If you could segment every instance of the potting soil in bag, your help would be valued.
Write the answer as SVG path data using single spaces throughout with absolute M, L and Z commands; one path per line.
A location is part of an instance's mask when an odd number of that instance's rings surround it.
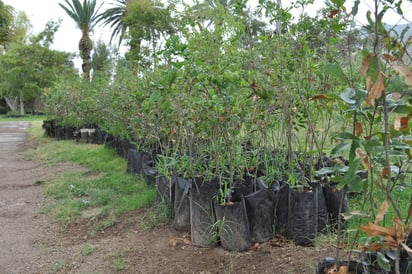
M 289 196 L 290 188 L 289 184 L 288 184 L 284 182 L 280 182 L 279 185 L 279 189 L 276 194 L 275 199 L 275 232 L 280 234 L 284 236 L 288 236 L 288 216 Z
M 142 157 L 142 161 L 141 174 L 146 180 L 148 184 L 153 184 L 155 181 L 157 174 L 156 170 L 154 169 L 155 163 L 154 159 L 147 153 L 143 153 Z
M 323 190 L 325 198 L 326 204 L 330 218 L 332 223 L 337 223 L 339 214 L 340 205 L 342 202 L 342 206 L 341 213 L 344 213 L 349 211 L 349 206 L 348 202 L 347 195 L 343 196 L 343 190 L 341 190 L 337 189 L 336 185 L 332 185 L 328 184 L 323 186 Z M 342 217 L 340 221 L 343 221 Z
M 191 233 L 191 239 L 193 244 L 197 246 L 206 247 L 217 245 L 218 237 L 216 227 L 216 221 L 213 209 L 213 197 L 218 194 L 219 182 L 216 178 L 210 181 L 205 181 L 202 179 L 195 179 L 192 184 L 192 188 L 190 190 L 190 211 Z
M 242 195 L 239 202 L 235 202 L 223 205 L 215 203 L 216 222 L 216 226 L 218 230 L 220 242 L 223 248 L 232 251 L 245 251 L 251 247 L 251 243 L 250 231 L 247 214 L 244 197 Z
M 102 129 L 98 128 L 96 129 L 97 139 L 97 144 L 105 144 L 106 142 L 107 135 Z
M 321 186 L 320 185 L 318 186 L 313 188 L 313 191 L 315 191 L 317 196 L 318 206 L 318 225 L 317 223 L 318 228 L 317 232 L 325 232 L 327 229 L 329 225 L 329 214 L 324 194 Z
M 173 227 L 178 230 L 186 231 L 190 231 L 190 206 L 189 193 L 191 186 L 192 182 L 183 178 L 177 176 L 173 176 L 174 188 L 175 189 L 174 194 L 174 216 Z
M 237 181 L 233 184 L 232 191 L 232 199 L 230 200 L 236 201 L 240 201 L 240 196 L 246 196 L 252 193 L 261 189 L 267 189 L 267 187 L 263 181 L 259 178 L 254 179 L 253 177 L 249 176 L 248 176 L 242 181 Z
M 316 191 L 312 192 L 308 192 L 293 190 L 289 191 L 288 230 L 288 237 L 294 241 L 298 245 L 302 245 L 304 246 L 312 244 L 317 234 L 318 230 L 318 195 Z
M 130 149 L 128 150 L 127 165 L 127 172 L 133 174 L 142 174 L 142 162 L 143 152 L 139 151 L 134 150 L 136 149 Z
M 251 238 L 252 242 L 259 242 L 257 243 L 265 242 L 271 239 L 273 235 L 274 214 L 275 196 L 276 193 L 274 188 L 270 188 L 266 189 L 261 189 L 249 195 L 245 196 L 245 202 L 247 213 L 250 229 Z

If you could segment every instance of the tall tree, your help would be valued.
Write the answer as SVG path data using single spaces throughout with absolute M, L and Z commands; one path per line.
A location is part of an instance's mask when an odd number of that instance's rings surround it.
M 206 27 L 210 27 L 212 25 L 218 25 L 222 24 L 220 16 L 220 11 L 223 11 L 224 13 L 231 12 L 235 5 L 239 4 L 239 0 L 214 0 L 198 1 L 198 0 L 194 2 L 193 11 L 193 16 L 197 18 L 198 23 L 206 23 Z
M 98 11 L 103 3 L 97 7 L 96 4 L 96 0 L 83 0 L 83 4 L 78 0 L 65 0 L 66 5 L 59 3 L 59 4 L 65 11 L 76 23 L 78 28 L 82 31 L 82 36 L 79 42 L 79 49 L 83 64 L 82 65 L 83 76 L 85 80 L 90 81 L 91 59 L 91 52 L 93 48 L 93 43 L 90 37 L 90 33 L 96 25 L 97 21 Z
M 102 75 L 106 77 L 110 72 L 112 68 L 113 63 L 113 59 L 112 57 L 114 53 L 112 49 L 107 46 L 102 40 L 98 40 L 95 47 L 92 57 L 91 65 L 93 70 L 93 79 L 98 75 Z
M 54 36 L 58 29 L 59 23 L 49 21 L 46 25 L 44 30 L 36 35 L 23 39 L 21 43 L 11 43 L 9 48 L 5 53 L 0 55 L 0 98 L 4 98 L 10 109 L 15 113 L 20 112 L 21 116 L 25 114 L 25 105 L 29 102 L 35 100 L 39 101 L 45 89 L 52 86 L 59 76 L 71 74 L 75 74 L 71 54 L 52 50 L 48 47 L 53 43 Z M 31 42 L 28 44 L 23 42 L 27 40 Z
M 130 49 L 127 55 L 127 59 L 133 63 L 135 69 L 141 58 L 141 45 L 143 40 L 154 42 L 160 35 L 160 33 L 172 31 L 172 19 L 169 12 L 160 2 L 156 1 L 156 3 L 150 0 L 117 0 L 113 7 L 108 9 L 99 15 L 98 21 L 102 23 L 103 26 L 110 26 L 112 30 L 111 40 L 118 36 L 119 44 L 120 45 L 127 34 L 129 48 Z
M 4 48 L 6 48 L 7 43 L 11 40 L 12 34 L 12 28 L 14 20 L 14 10 L 12 6 L 4 4 L 1 0 L 0 1 L 0 45 Z

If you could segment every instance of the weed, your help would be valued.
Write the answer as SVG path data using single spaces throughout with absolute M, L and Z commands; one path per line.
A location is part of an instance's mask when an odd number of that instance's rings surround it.
M 162 224 L 170 224 L 172 220 L 173 216 L 173 210 L 170 201 L 164 200 L 162 200 L 153 210 L 149 211 L 145 217 L 140 219 L 140 227 L 144 230 L 151 230 Z
M 58 273 L 64 271 L 68 266 L 67 262 L 63 261 L 59 261 L 57 262 L 53 265 L 51 269 L 51 273 Z
M 87 244 L 83 246 L 80 252 L 81 256 L 84 257 L 88 256 L 89 255 L 95 251 L 96 250 L 96 246 L 89 244 Z
M 114 254 L 109 255 L 111 260 L 112 268 L 115 271 L 121 271 L 126 269 L 127 268 L 127 264 L 122 254 L 116 253 L 112 253 Z

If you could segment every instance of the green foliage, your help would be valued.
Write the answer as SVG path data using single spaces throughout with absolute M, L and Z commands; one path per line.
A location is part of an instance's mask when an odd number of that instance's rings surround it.
M 0 44 L 4 47 L 6 43 L 10 41 L 10 39 L 12 31 L 12 25 L 14 17 L 14 10 L 12 6 L 4 4 L 3 1 L 0 1 Z
M 0 96 L 13 98 L 20 97 L 26 102 L 37 98 L 41 98 L 45 89 L 52 86 L 60 75 L 73 72 L 71 57 L 69 54 L 49 49 L 38 44 L 15 44 L 4 54 L 0 56 Z
M 113 53 L 112 51 L 103 41 L 99 40 L 96 45 L 92 56 L 91 66 L 93 70 L 93 78 L 101 76 L 104 77 L 110 77 L 111 71 L 113 67 L 113 59 L 112 57 Z

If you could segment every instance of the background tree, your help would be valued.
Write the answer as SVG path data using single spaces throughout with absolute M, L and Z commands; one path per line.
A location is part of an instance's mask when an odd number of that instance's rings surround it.
M 84 79 L 88 81 L 90 80 L 90 73 L 91 67 L 90 63 L 91 57 L 91 52 L 93 48 L 93 43 L 90 37 L 90 33 L 96 25 L 98 12 L 102 4 L 96 8 L 96 0 L 84 0 L 82 5 L 79 0 L 65 0 L 66 5 L 59 3 L 59 4 L 65 11 L 75 22 L 77 26 L 82 32 L 82 36 L 79 42 L 79 46 L 80 54 L 83 63 L 82 68 Z
M 56 23 L 49 22 L 46 26 L 46 29 L 36 36 L 30 38 L 31 44 L 13 43 L 3 55 L 0 55 L 0 96 L 4 98 L 13 113 L 23 115 L 25 114 L 25 105 L 35 100 L 39 102 L 45 89 L 51 87 L 54 83 L 61 75 L 74 74 L 74 68 L 72 60 L 73 56 L 68 53 L 52 50 L 48 46 L 53 42 L 54 34 L 57 30 Z
M 117 0 L 116 4 L 99 15 L 98 20 L 104 26 L 109 25 L 112 29 L 111 41 L 117 36 L 119 40 L 119 46 L 126 37 L 128 40 L 129 51 L 126 55 L 126 58 L 133 64 L 133 68 L 136 70 L 139 63 L 142 64 L 142 41 L 150 41 L 153 49 L 156 45 L 156 40 L 159 39 L 162 33 L 169 33 L 173 32 L 173 21 L 169 9 L 164 7 L 160 2 L 155 2 L 148 0 Z M 152 64 L 155 66 L 156 60 L 153 56 Z
M 97 75 L 101 75 L 105 76 L 109 75 L 112 68 L 113 63 L 113 59 L 112 57 L 114 52 L 101 40 L 98 40 L 97 42 L 92 56 L 91 65 L 93 72 L 93 77 L 94 79 Z
M 14 10 L 12 6 L 4 4 L 4 3 L 0 0 L 0 45 L 4 48 L 6 48 L 6 46 L 11 39 L 12 35 L 12 29 L 14 18 Z

